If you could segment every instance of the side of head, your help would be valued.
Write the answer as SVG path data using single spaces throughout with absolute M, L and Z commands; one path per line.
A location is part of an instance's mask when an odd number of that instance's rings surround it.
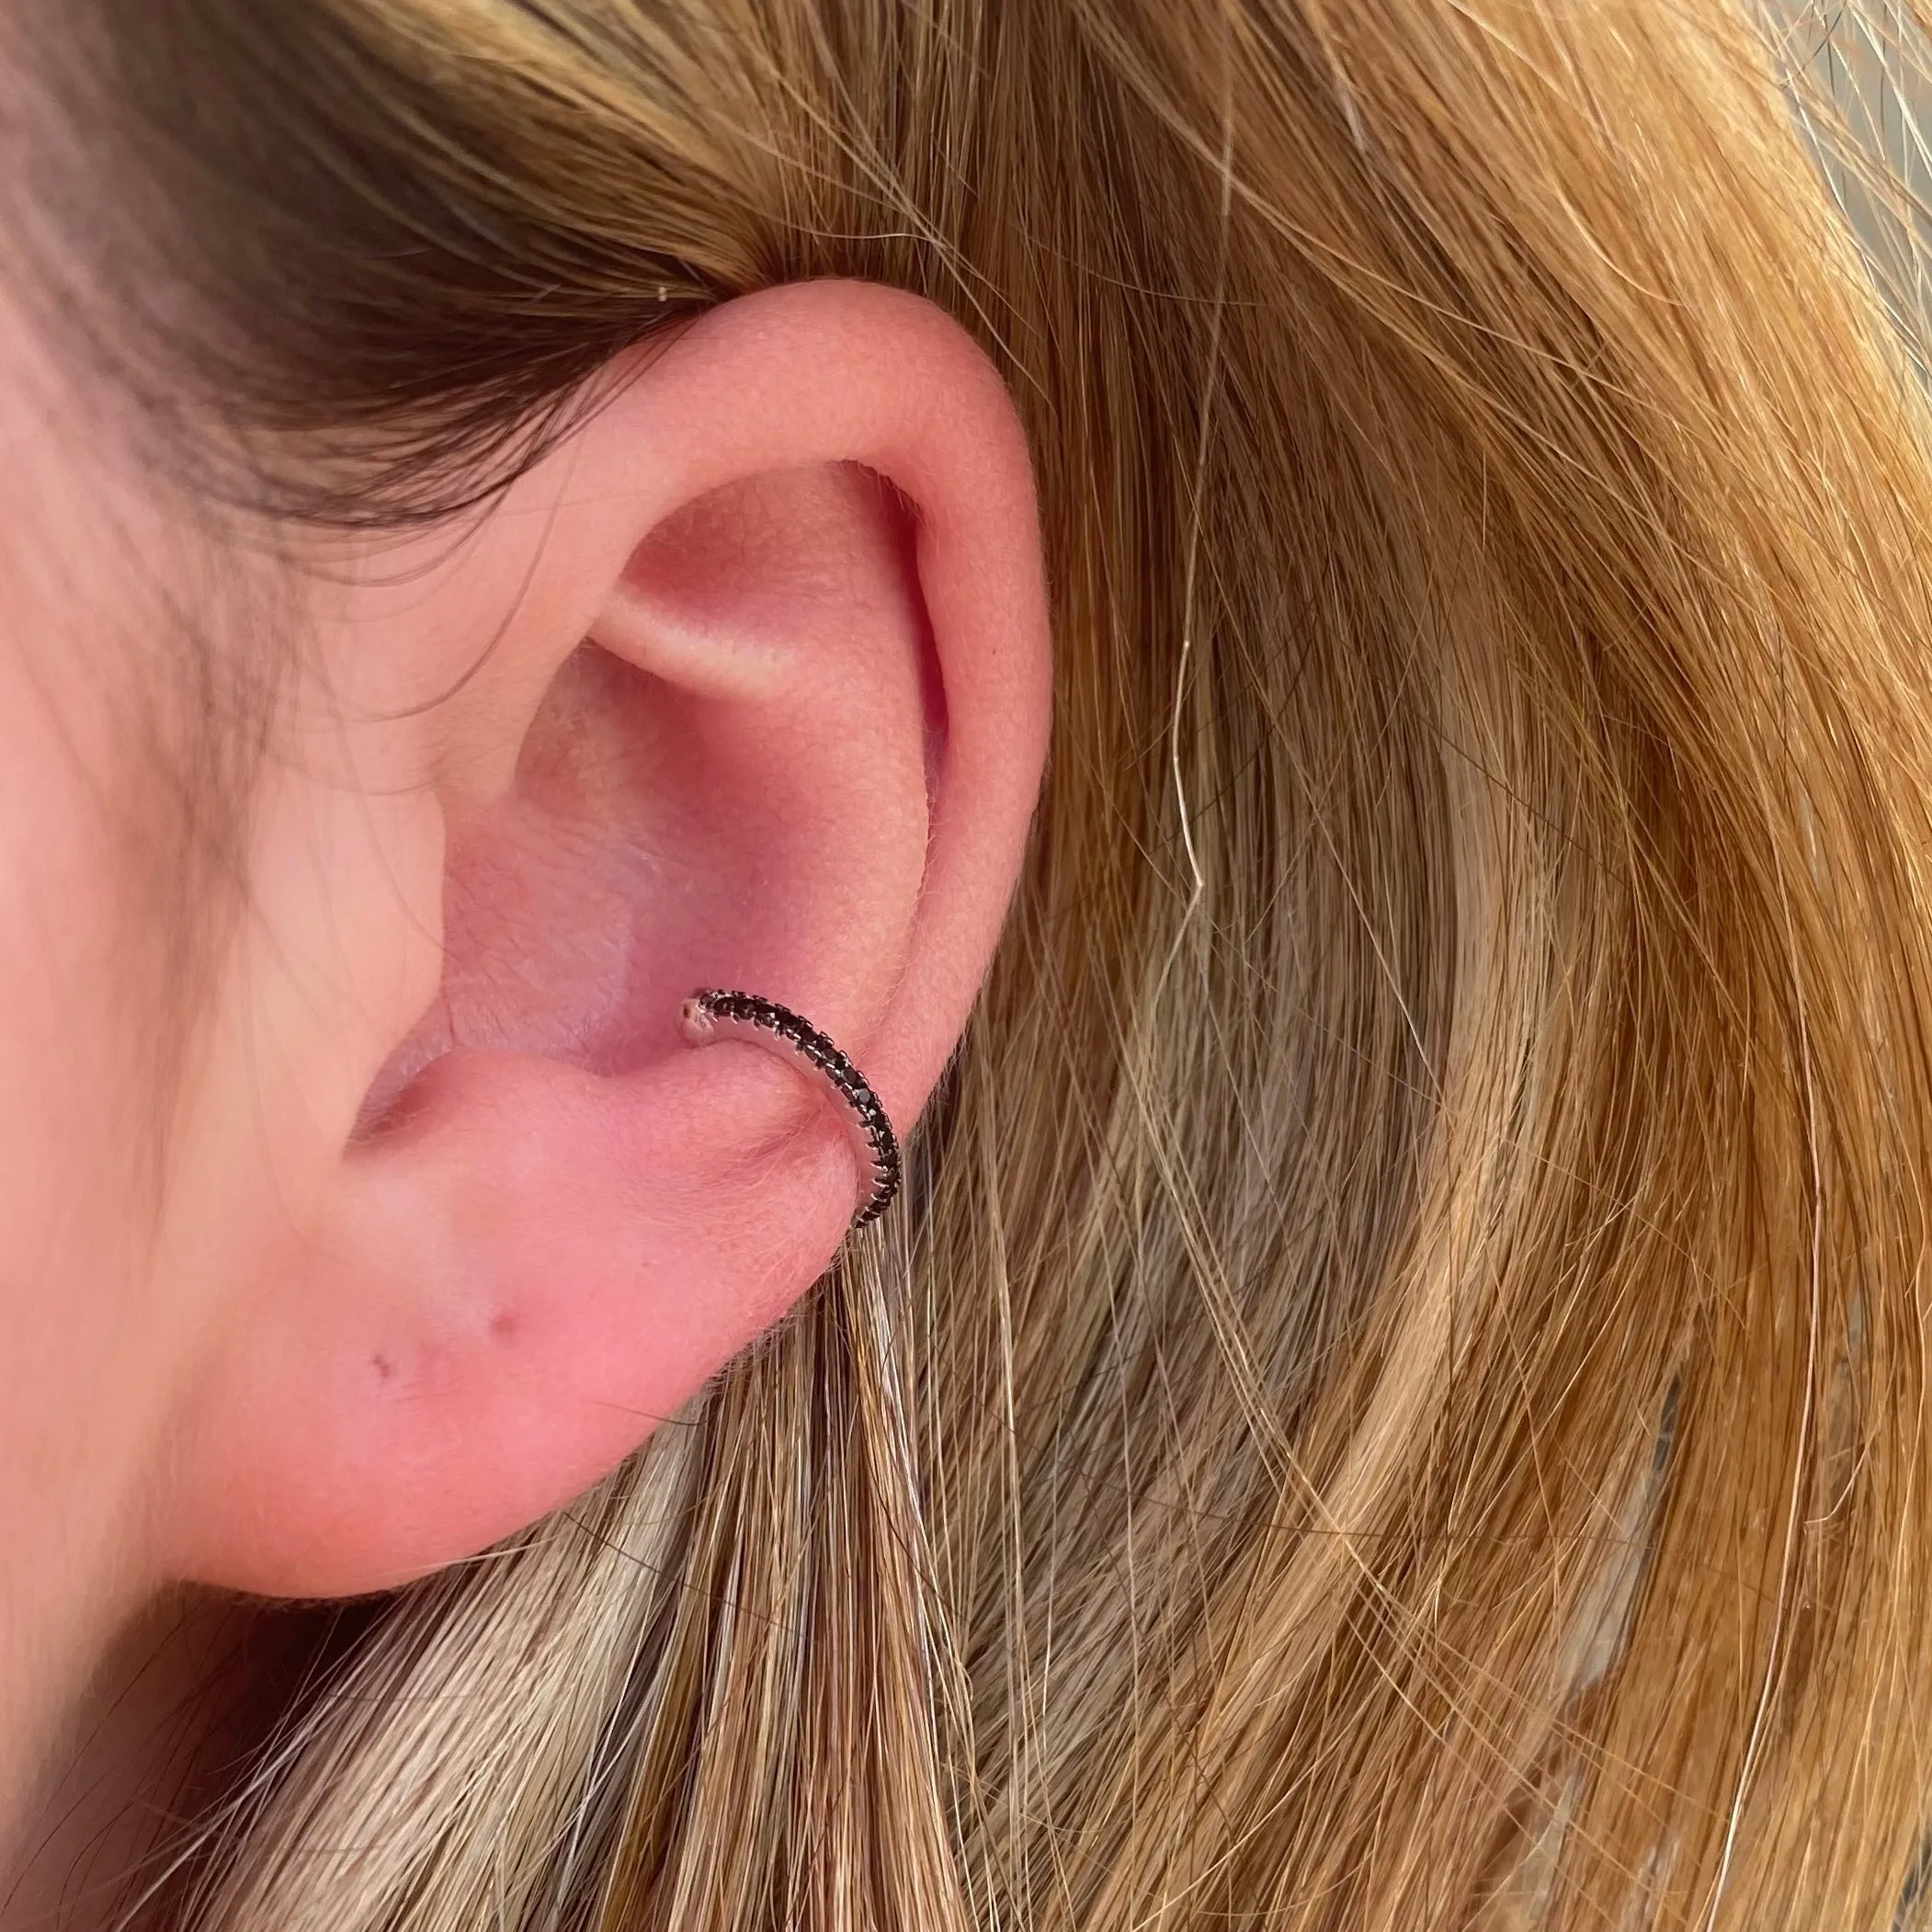
M 32 471 L 14 537 L 76 571 L 60 593 L 22 585 L 15 633 L 54 725 L 88 724 L 101 669 L 35 661 L 35 643 L 97 632 L 131 642 L 163 598 L 199 614 L 169 539 L 237 551 L 233 631 L 196 639 L 215 676 L 255 684 L 259 763 L 200 811 L 235 813 L 230 903 L 183 896 L 162 917 L 195 929 L 202 979 L 182 1025 L 157 1172 L 45 1259 L 51 1280 L 96 1273 L 95 1239 L 113 1236 L 112 1318 L 76 1326 L 23 1298 L 21 1364 L 43 1350 L 47 1412 L 17 1405 L 22 1453 L 62 1443 L 107 1486 L 121 1601 L 184 1582 L 291 1599 L 385 1590 L 483 1549 L 581 1494 L 786 1311 L 826 1270 L 865 1197 L 837 1112 L 770 1055 L 694 1052 L 677 1020 L 696 987 L 750 987 L 806 1015 L 857 1056 L 887 1115 L 910 1132 L 967 1024 L 1018 878 L 1046 754 L 1051 699 L 1045 596 L 1029 464 L 1019 422 L 987 356 L 935 305 L 881 285 L 824 278 L 745 295 L 614 357 L 565 397 L 560 433 L 467 510 L 353 528 L 202 506 L 172 477 L 152 484 L 145 581 L 131 558 L 90 582 L 107 531 L 37 494 L 133 468 L 142 423 L 97 453 L 63 444 L 59 396 L 86 365 L 54 375 L 44 403 L 22 369 L 16 427 Z M 19 818 L 23 895 L 56 926 L 75 882 L 100 906 L 74 944 L 113 929 L 123 867 L 34 851 L 46 821 L 87 825 L 88 747 L 55 744 Z M 153 1009 L 89 983 L 52 1031 L 153 1021 Z M 78 1165 L 111 1131 L 79 1120 L 53 1156 Z M 238 722 L 210 713 L 184 726 L 210 737 Z M 97 1080 L 90 1098 L 111 1112 L 130 1100 Z M 42 1176 L 50 1220 L 72 1210 Z
M 1730 6 L 870 5 L 870 0 L 85 0 L 15 19 L 0 542 L 6 545 L 0 1075 L 17 1102 L 0 1205 L 19 1263 L 0 1303 L 16 1731 L 51 1734 L 83 1662 L 161 1591 L 332 1599 L 389 1592 L 188 1863 L 196 1927 L 610 1924 L 1109 1926 L 1148 1919 L 1461 1926 L 1484 1909 L 1800 1924 L 1891 1908 L 1923 1823 L 1913 1730 L 1870 1714 L 1926 1677 L 1917 1174 L 1932 1146 L 1928 888 L 1925 425 L 1881 305 L 1779 93 L 1801 85 Z M 705 984 L 781 999 L 847 1049 L 909 1140 L 910 1185 L 879 1231 L 842 1247 L 858 1182 L 835 1116 L 768 1056 L 682 1040 L 679 1003 Z

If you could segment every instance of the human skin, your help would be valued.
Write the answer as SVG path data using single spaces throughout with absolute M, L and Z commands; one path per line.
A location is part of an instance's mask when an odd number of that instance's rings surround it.
M 288 535 L 295 566 L 234 544 L 131 459 L 117 410 L 19 315 L 0 330 L 0 1220 L 10 1266 L 0 1280 L 0 1816 L 21 1869 L 57 1786 L 112 1816 L 142 1782 L 137 1710 L 179 1694 L 226 1593 L 342 1597 L 390 1587 L 512 1533 L 596 1480 L 811 1285 L 843 1238 L 858 1181 L 836 1113 L 778 1061 L 744 1045 L 692 1050 L 676 1034 L 676 1004 L 695 984 L 744 984 L 804 1010 L 854 1054 L 902 1129 L 911 1126 L 966 1022 L 1017 875 L 1045 754 L 1050 697 L 1045 605 L 1025 442 L 991 366 L 938 310 L 886 290 L 824 282 L 752 296 L 699 320 L 480 518 L 400 541 Z M 182 674 L 184 617 L 205 665 L 276 653 L 273 750 L 247 787 L 239 917 L 221 926 L 169 867 L 170 778 L 221 731 Z M 180 1065 L 162 1056 L 183 929 L 218 934 Z M 0 1912 L 0 1927 L 31 1923 L 39 1877 Z

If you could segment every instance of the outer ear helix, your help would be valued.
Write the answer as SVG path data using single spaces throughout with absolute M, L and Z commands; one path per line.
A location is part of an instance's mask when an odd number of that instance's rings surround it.
M 897 1194 L 903 1176 L 903 1161 L 897 1137 L 883 1106 L 849 1058 L 825 1035 L 800 1015 L 778 1003 L 745 992 L 706 989 L 685 1000 L 679 1013 L 685 1039 L 699 1046 L 733 1039 L 758 1046 L 788 1062 L 837 1105 L 847 1126 L 868 1192 L 851 1222 L 855 1232 L 879 1219 Z

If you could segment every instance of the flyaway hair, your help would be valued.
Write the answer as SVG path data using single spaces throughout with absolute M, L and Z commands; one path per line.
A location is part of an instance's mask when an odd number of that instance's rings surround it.
M 615 354 L 736 294 L 799 277 L 869 277 L 930 296 L 995 357 L 1032 437 L 1056 608 L 1058 735 L 1034 853 L 995 974 L 877 1243 L 592 1496 L 501 1551 L 402 1594 L 299 1704 L 164 1882 L 170 1924 L 197 1932 L 1402 1932 L 1909 1926 L 1932 1802 L 1932 1449 L 1926 1331 L 1932 1100 L 1932 463 L 1919 302 L 1921 34 L 1901 6 L 1754 8 L 1721 0 L 58 0 L 38 46 L 131 219 L 72 276 L 144 317 L 116 369 L 137 401 L 188 388 L 209 435 L 156 438 L 185 478 L 237 506 L 329 524 L 407 524 L 472 506 L 574 421 Z

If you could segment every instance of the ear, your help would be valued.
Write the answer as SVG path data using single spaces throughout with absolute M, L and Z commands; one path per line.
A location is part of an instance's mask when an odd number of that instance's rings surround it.
M 247 1002 L 286 1075 L 267 1125 L 299 1115 L 258 1279 L 221 1321 L 182 1428 L 167 1536 L 180 1574 L 269 1594 L 340 1594 L 383 1586 L 480 1549 L 581 1492 L 797 1300 L 828 1265 L 862 1196 L 840 1112 L 780 1060 L 744 1043 L 692 1048 L 678 1029 L 680 1003 L 699 987 L 745 988 L 800 1010 L 852 1056 L 902 1133 L 910 1130 L 967 1021 L 1018 874 L 1047 744 L 1050 677 L 1039 540 L 1024 439 L 996 374 L 971 340 L 927 303 L 870 286 L 819 282 L 740 300 L 619 369 L 600 407 L 472 530 L 391 547 L 358 564 L 320 623 L 336 735 L 287 761 L 256 850 L 264 935 Z

